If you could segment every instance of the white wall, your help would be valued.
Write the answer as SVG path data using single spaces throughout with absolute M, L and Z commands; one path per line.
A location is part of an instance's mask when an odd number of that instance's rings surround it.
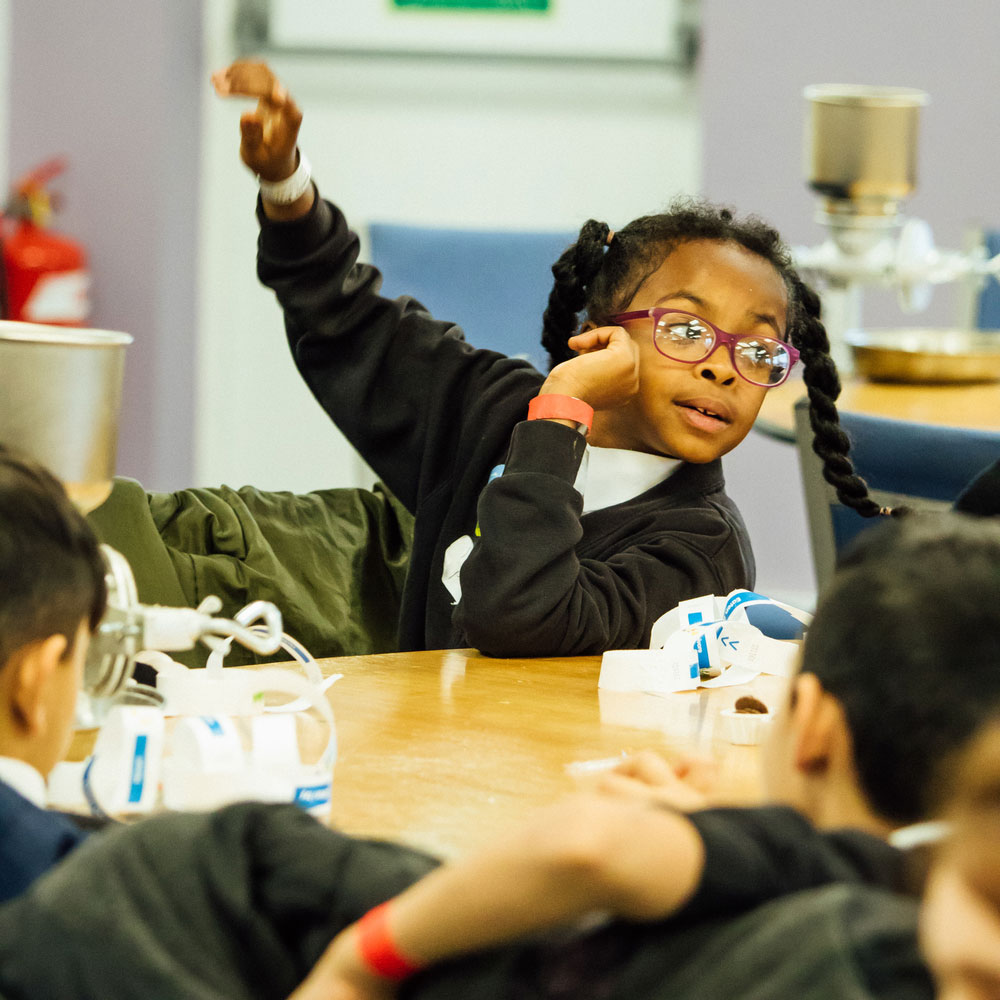
M 357 228 L 376 220 L 491 227 L 573 229 L 590 217 L 605 218 L 613 228 L 664 205 L 674 194 L 698 188 L 700 138 L 694 82 L 662 69 L 442 62 L 390 59 L 281 57 L 271 60 L 306 114 L 300 137 L 323 193 L 340 202 Z M 208 70 L 225 65 L 231 57 L 229 0 L 206 3 L 206 82 L 195 481 L 204 484 L 224 482 L 297 490 L 349 484 L 370 485 L 371 476 L 327 421 L 295 373 L 284 340 L 279 309 L 255 279 L 254 182 L 237 158 L 239 106 L 210 97 L 207 86 Z

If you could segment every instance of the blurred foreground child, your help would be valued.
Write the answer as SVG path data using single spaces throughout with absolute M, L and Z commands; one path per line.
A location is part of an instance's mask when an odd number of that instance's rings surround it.
M 995 721 L 980 736 L 965 756 L 954 784 L 947 817 L 951 830 L 931 870 L 921 920 L 922 945 L 937 982 L 939 1000 L 998 1000 L 1000 996 L 1000 721 Z
M 954 516 L 898 524 L 871 534 L 845 563 L 818 607 L 787 708 L 774 723 L 767 769 L 771 806 L 683 811 L 662 807 L 660 788 L 637 788 L 624 795 L 580 794 L 555 804 L 490 848 L 445 864 L 402 846 L 361 840 L 324 828 L 293 806 L 236 805 L 210 814 L 162 816 L 95 836 L 22 896 L 0 909 L 0 992 L 6 997 L 241 997 L 352 1000 L 399 995 L 412 998 L 521 997 L 619 1000 L 773 996 L 929 1000 L 932 990 L 916 949 L 916 906 L 906 852 L 889 841 L 896 831 L 927 818 L 940 769 L 1000 703 L 1000 524 Z

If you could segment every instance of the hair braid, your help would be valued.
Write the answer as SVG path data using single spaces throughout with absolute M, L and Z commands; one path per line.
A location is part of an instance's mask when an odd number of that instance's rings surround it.
M 543 318 L 542 346 L 549 352 L 550 367 L 575 356 L 566 343 L 576 330 L 578 315 L 587 305 L 587 287 L 601 268 L 610 228 L 604 223 L 589 219 L 581 229 L 577 241 L 566 250 L 551 268 L 555 280 Z
M 849 458 L 850 440 L 840 425 L 835 402 L 841 391 L 840 380 L 830 353 L 829 339 L 820 318 L 821 306 L 819 296 L 792 271 L 789 276 L 800 311 L 799 321 L 791 330 L 793 343 L 800 351 L 804 369 L 803 378 L 809 398 L 809 417 L 814 436 L 813 449 L 823 462 L 823 477 L 834 487 L 841 502 L 866 518 L 882 514 L 882 508 L 870 497 L 867 484 L 855 471 Z

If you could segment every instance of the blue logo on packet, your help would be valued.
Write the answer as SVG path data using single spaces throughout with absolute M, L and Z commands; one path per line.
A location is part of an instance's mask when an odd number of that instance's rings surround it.
M 806 623 L 768 598 L 748 590 L 740 590 L 731 595 L 725 606 L 725 617 L 729 618 L 739 608 L 744 604 L 743 612 L 748 622 L 769 638 L 780 640 L 802 639 L 807 629 Z
M 738 590 L 731 595 L 725 606 L 724 615 L 726 618 L 730 617 L 733 611 L 742 604 L 751 601 L 765 601 L 769 599 L 757 593 L 746 590 Z
M 128 802 L 135 803 L 141 801 L 145 777 L 147 753 L 147 737 L 144 733 L 136 737 L 131 776 L 131 781 L 128 798 Z
M 748 622 L 770 638 L 781 640 L 803 638 L 807 629 L 805 624 L 787 611 L 774 605 L 762 604 L 745 609 Z
M 700 669 L 708 669 L 710 666 L 710 658 L 708 653 L 706 636 L 702 634 L 697 641 L 695 645 L 695 649 L 698 657 L 697 664 Z
M 329 782 L 318 784 L 297 786 L 293 802 L 303 809 L 309 810 L 329 803 L 331 796 L 331 786 Z

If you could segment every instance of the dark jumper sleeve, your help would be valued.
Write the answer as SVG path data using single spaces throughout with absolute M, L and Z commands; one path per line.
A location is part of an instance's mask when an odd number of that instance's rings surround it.
M 393 844 L 351 838 L 322 826 L 297 807 L 243 803 L 205 814 L 166 814 L 89 838 L 87 843 L 15 901 L 0 908 L 0 995 L 10 998 L 155 1000 L 284 1000 L 307 973 L 334 935 L 372 906 L 397 894 L 436 865 L 431 857 Z
M 105 1000 L 282 1000 L 292 991 L 334 935 L 375 904 L 393 896 L 434 868 L 436 860 L 401 846 L 347 837 L 321 826 L 297 808 L 246 803 L 205 814 L 166 814 L 95 836 L 18 899 L 0 908 L 0 995 L 11 1000 Z M 691 908 L 671 920 L 641 924 L 618 921 L 583 935 L 556 934 L 546 943 L 492 949 L 432 968 L 404 985 L 400 996 L 423 1000 L 492 997 L 615 1000 L 782 996 L 893 1000 L 930 997 L 925 975 L 917 962 L 911 912 L 896 913 L 902 900 L 884 893 L 869 900 L 858 891 L 830 899 L 833 907 L 795 893 L 797 886 L 842 882 L 885 884 L 893 863 L 883 864 L 877 841 L 862 834 L 834 835 L 830 843 L 789 810 L 749 810 L 744 833 L 755 840 L 769 827 L 758 849 L 774 863 L 776 846 L 796 856 L 781 888 L 771 876 L 761 881 L 754 861 L 730 874 L 753 882 L 760 903 L 786 892 L 789 898 L 741 918 L 723 908 L 732 901 L 721 895 L 698 922 Z M 735 809 L 703 812 L 715 832 L 739 829 Z M 839 988 L 808 990 L 819 974 L 838 977 Z M 882 980 L 863 990 L 857 977 L 871 979 L 871 965 Z
M 734 915 L 788 894 L 833 883 L 850 883 L 871 885 L 903 894 L 909 891 L 905 854 L 874 836 L 855 830 L 822 831 L 816 828 L 802 814 L 781 805 L 755 808 L 715 808 L 692 813 L 688 817 L 697 829 L 705 848 L 705 867 L 699 887 L 679 915 L 689 920 L 721 914 Z
M 358 240 L 337 208 L 317 198 L 310 215 L 291 223 L 269 223 L 262 217 L 257 273 L 262 282 L 273 289 L 284 312 L 286 330 L 295 363 L 319 403 L 395 494 L 413 511 L 422 496 L 446 480 L 462 450 L 459 443 L 472 406 L 481 407 L 490 383 L 495 380 L 493 365 L 509 365 L 511 360 L 493 352 L 474 350 L 454 324 L 433 319 L 420 303 L 411 298 L 388 299 L 378 295 L 382 277 L 374 267 L 357 263 Z M 540 385 L 539 374 L 522 363 L 531 373 L 530 379 Z

